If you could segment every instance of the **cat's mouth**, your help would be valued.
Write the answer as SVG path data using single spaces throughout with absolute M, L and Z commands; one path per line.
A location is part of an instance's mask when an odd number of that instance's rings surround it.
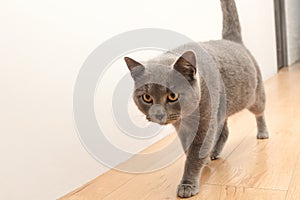
M 169 115 L 165 118 L 161 119 L 156 117 L 151 117 L 150 115 L 146 115 L 146 119 L 151 122 L 157 123 L 161 125 L 164 125 L 176 123 L 180 118 L 180 115 L 178 114 L 171 114 Z

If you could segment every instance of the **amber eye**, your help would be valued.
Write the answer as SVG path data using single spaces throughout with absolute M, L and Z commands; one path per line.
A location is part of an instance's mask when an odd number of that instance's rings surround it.
M 152 103 L 153 101 L 152 97 L 150 95 L 146 94 L 145 93 L 142 97 L 145 102 L 148 103 Z
M 174 102 L 178 100 L 179 95 L 176 93 L 170 93 L 167 98 L 169 98 L 167 99 L 171 102 Z

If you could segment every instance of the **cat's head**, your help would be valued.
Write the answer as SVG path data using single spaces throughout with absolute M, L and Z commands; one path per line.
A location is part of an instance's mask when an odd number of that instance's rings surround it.
M 133 98 L 135 103 L 141 112 L 143 112 L 148 120 L 162 125 L 179 122 L 185 115 L 191 114 L 199 104 L 200 96 L 200 92 L 199 77 L 197 71 L 197 65 L 195 53 L 191 51 L 187 51 L 180 56 L 174 56 L 174 54 L 167 53 L 155 59 L 150 60 L 142 64 L 128 57 L 124 58 L 134 80 L 135 84 L 135 89 L 133 94 Z

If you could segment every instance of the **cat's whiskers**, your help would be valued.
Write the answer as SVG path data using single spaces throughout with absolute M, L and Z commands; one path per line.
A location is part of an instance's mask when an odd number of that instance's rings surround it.
M 172 114 L 168 115 L 168 120 L 172 121 L 176 121 L 180 118 L 180 114 L 174 113 L 176 114 Z
M 164 123 L 165 125 L 168 124 L 174 123 L 180 119 L 181 115 L 177 113 L 173 114 L 169 114 L 167 117 L 167 119 L 165 123 Z M 150 115 L 146 115 L 146 119 L 151 122 L 153 122 L 151 119 Z

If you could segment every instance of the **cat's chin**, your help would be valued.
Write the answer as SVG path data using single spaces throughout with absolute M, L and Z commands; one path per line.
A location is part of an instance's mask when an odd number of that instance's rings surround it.
M 166 122 L 154 122 L 157 123 L 160 125 L 168 125 L 170 123 Z
M 165 122 L 161 122 L 151 121 L 152 122 L 163 126 L 166 125 L 173 124 L 177 122 L 177 120 L 175 120 L 169 121 L 169 120 Z
M 150 122 L 155 123 L 161 125 L 166 125 L 170 123 L 166 121 L 167 122 L 159 121 L 149 120 Z

